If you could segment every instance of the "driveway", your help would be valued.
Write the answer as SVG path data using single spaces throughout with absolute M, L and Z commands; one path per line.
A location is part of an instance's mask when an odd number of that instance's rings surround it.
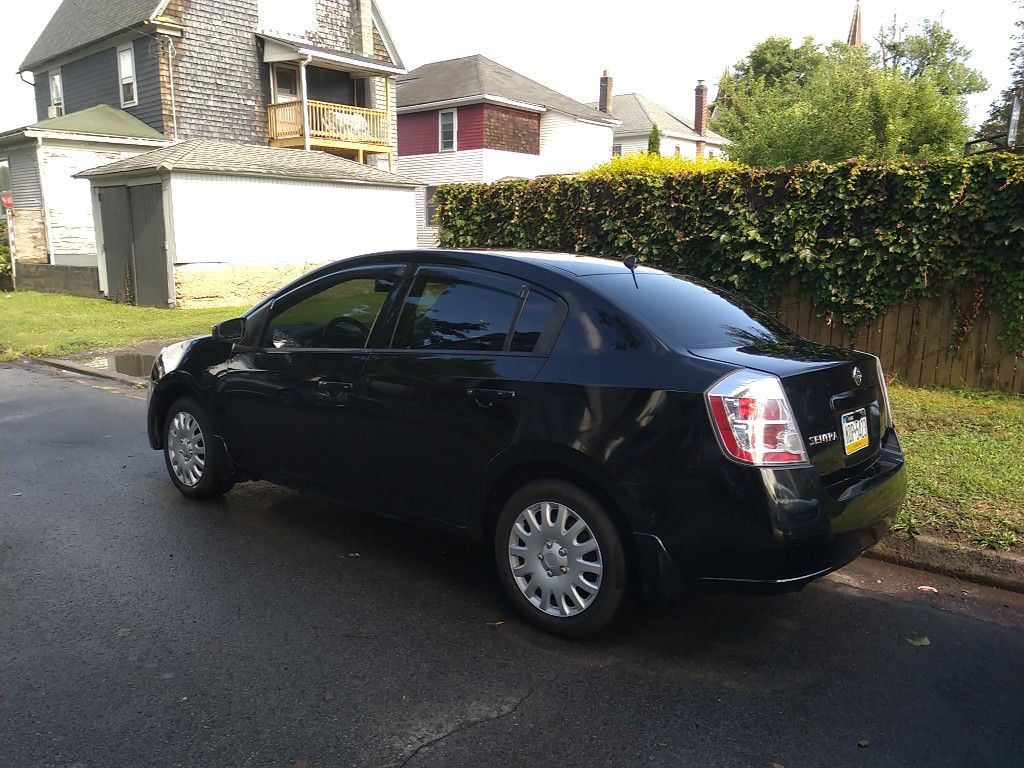
M 0 763 L 4 766 L 457 766 L 856 766 L 1018 766 L 1024 764 L 1024 597 L 862 560 L 796 595 L 774 598 L 694 597 L 669 605 L 641 605 L 609 633 L 584 643 L 554 639 L 521 624 L 506 607 L 482 550 L 452 535 L 415 528 L 257 482 L 241 485 L 218 503 L 195 503 L 181 499 L 166 477 L 161 456 L 146 445 L 144 391 L 24 365 L 0 366 Z M 920 592 L 920 583 L 938 586 L 939 594 Z M 909 637 L 927 637 L 930 645 L 912 646 Z

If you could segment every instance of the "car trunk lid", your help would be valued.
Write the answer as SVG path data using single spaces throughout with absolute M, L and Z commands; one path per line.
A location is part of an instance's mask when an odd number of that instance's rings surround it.
M 876 358 L 864 353 L 794 340 L 760 344 L 756 346 L 690 349 L 696 356 L 778 376 L 785 391 L 805 444 L 809 460 L 824 478 L 851 471 L 877 456 L 882 440 L 882 423 L 888 419 Z

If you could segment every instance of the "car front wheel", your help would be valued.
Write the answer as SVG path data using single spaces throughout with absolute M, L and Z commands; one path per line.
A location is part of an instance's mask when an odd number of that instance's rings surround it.
M 578 637 L 596 633 L 612 622 L 625 602 L 627 575 L 626 559 L 621 537 L 614 522 L 602 504 L 588 492 L 570 483 L 558 480 L 533 481 L 511 496 L 499 516 L 495 534 L 495 558 L 501 583 L 517 610 L 528 620 L 549 632 L 563 636 Z
M 205 410 L 194 398 L 184 397 L 174 402 L 168 412 L 164 423 L 163 448 L 165 461 L 170 478 L 181 493 L 191 498 L 204 498 L 220 495 L 228 491 L 233 485 L 231 469 L 227 455 L 220 441 L 213 434 L 212 423 Z

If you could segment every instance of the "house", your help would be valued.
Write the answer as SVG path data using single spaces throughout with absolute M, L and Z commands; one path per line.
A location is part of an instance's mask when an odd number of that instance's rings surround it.
M 606 71 L 600 80 L 600 99 L 592 105 L 621 122 L 614 130 L 613 154 L 617 156 L 648 152 L 651 129 L 657 124 L 660 134 L 660 154 L 664 156 L 676 155 L 688 158 L 723 155 L 729 140 L 709 129 L 708 91 L 702 79 L 695 88 L 694 119 L 690 122 L 678 114 L 651 101 L 637 93 L 614 95 L 612 79 Z
M 205 304 L 251 304 L 314 267 L 362 253 L 415 247 L 415 197 L 418 184 L 382 169 L 323 152 L 305 152 L 195 138 L 79 173 L 76 177 L 92 184 L 98 244 L 98 277 L 100 290 L 111 299 L 149 306 L 193 306 Z
M 432 224 L 432 196 L 438 184 L 458 182 L 490 182 L 509 177 L 532 178 L 541 175 L 582 171 L 611 158 L 613 131 L 619 120 L 555 91 L 485 57 L 478 55 L 426 64 L 398 78 L 398 168 L 400 173 L 427 183 L 417 202 L 417 229 L 420 246 L 428 247 L 437 244 L 437 229 Z
M 0 178 L 7 180 L 10 207 L 7 212 L 12 249 L 14 277 L 19 288 L 30 290 L 49 290 L 94 297 L 100 295 L 96 269 L 97 254 L 89 182 L 73 179 L 74 174 L 92 167 L 136 155 L 170 143 L 163 135 L 124 111 L 105 105 L 99 105 L 71 114 L 45 120 L 0 134 Z
M 249 144 L 320 149 L 360 161 L 392 161 L 395 151 L 394 78 L 405 71 L 379 11 L 369 0 L 64 0 L 21 64 L 20 73 L 32 72 L 39 120 L 103 104 L 121 108 L 170 139 L 206 138 Z
M 71 265 L 91 272 L 91 294 L 104 287 L 97 270 L 104 256 L 95 249 L 104 240 L 86 220 L 94 208 L 87 181 L 72 175 L 176 141 L 203 139 L 252 146 L 315 150 L 393 171 L 397 145 L 395 78 L 405 71 L 381 15 L 371 0 L 63 0 L 23 61 L 21 74 L 32 73 L 39 124 L 58 120 L 65 128 L 101 113 L 105 122 L 121 124 L 135 143 L 114 143 L 110 126 L 102 128 L 105 152 L 86 161 L 85 154 L 97 142 L 95 130 L 87 135 L 74 163 L 65 162 L 63 184 L 73 192 L 61 197 L 28 191 L 27 180 L 43 166 L 26 151 L 8 153 L 7 160 L 14 181 L 12 234 L 17 248 L 16 281 L 23 288 L 30 273 L 45 273 L 32 287 L 67 290 L 67 281 L 49 267 Z M 301 239 L 314 234 L 328 240 L 334 233 L 328 194 L 321 199 L 303 198 L 308 206 L 301 218 Z M 249 213 L 271 208 L 274 203 L 261 200 Z M 221 223 L 238 220 L 236 207 Z M 76 139 L 64 136 L 63 149 Z M 18 270 L 22 261 L 37 265 Z M 405 215 L 401 204 L 391 213 Z M 230 199 L 215 202 L 230 207 Z M 191 258 L 177 249 L 178 258 Z

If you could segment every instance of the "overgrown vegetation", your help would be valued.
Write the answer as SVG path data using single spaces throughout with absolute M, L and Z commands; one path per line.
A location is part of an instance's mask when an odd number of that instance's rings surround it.
M 929 532 L 988 548 L 1024 550 L 1024 456 L 1020 449 L 1020 439 L 1024 432 L 1024 398 L 987 393 L 926 390 L 894 385 L 889 388 L 894 415 L 908 463 L 909 491 L 907 501 L 896 522 L 895 528 L 915 534 Z
M 788 38 L 768 38 L 721 78 L 712 127 L 730 139 L 729 157 L 748 164 L 764 166 L 784 166 L 813 161 L 837 162 L 855 157 L 879 160 L 934 157 L 959 153 L 971 132 L 965 97 L 988 87 L 982 75 L 967 64 L 970 54 L 940 22 L 924 20 L 913 35 L 895 23 L 879 32 L 878 51 L 837 42 L 824 49 L 808 37 L 798 47 Z
M 990 154 L 967 158 L 946 158 L 924 163 L 885 164 L 857 161 L 834 165 L 815 163 L 791 169 L 762 169 L 715 161 L 695 163 L 667 158 L 618 158 L 611 164 L 577 176 L 440 187 L 435 197 L 442 245 L 460 247 L 496 247 L 566 251 L 617 258 L 636 253 L 642 263 L 696 276 L 739 292 L 764 307 L 796 282 L 801 292 L 834 321 L 854 329 L 907 299 L 937 295 L 951 287 L 963 297 L 960 325 L 967 327 L 986 303 L 1003 317 L 1002 342 L 1013 350 L 1024 348 L 1024 156 Z
M 59 356 L 92 349 L 115 348 L 150 340 L 177 339 L 209 333 L 211 326 L 219 321 L 238 316 L 245 307 L 181 309 L 160 309 L 117 304 L 105 300 L 23 291 L 0 295 L 0 362 L 24 355 Z
M 9 239 L 8 228 L 6 217 L 0 217 L 0 290 L 9 290 L 12 273 L 11 253 Z

